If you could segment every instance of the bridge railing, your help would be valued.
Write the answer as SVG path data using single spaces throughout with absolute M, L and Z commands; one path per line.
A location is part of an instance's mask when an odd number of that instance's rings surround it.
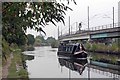
M 107 29 L 119 27 L 118 24 L 119 23 L 114 23 L 114 25 L 112 24 L 103 25 L 89 28 L 90 29 L 87 28 L 83 30 L 78 31 L 80 30 L 77 31 L 73 31 L 69 34 L 70 33 L 65 33 L 65 34 L 58 36 L 61 37 L 77 34 L 84 33 L 94 31 Z
M 89 29 L 91 31 L 101 30 L 106 29 L 118 27 L 118 23 L 114 23 L 114 25 L 112 24 L 105 25 L 93 27 Z M 88 28 L 86 29 L 84 30 L 88 30 L 88 29 Z

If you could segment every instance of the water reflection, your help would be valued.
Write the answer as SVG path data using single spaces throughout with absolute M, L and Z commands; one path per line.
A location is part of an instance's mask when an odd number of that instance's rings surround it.
M 76 71 L 81 75 L 83 71 L 84 71 L 86 66 L 87 66 L 88 60 L 86 58 L 85 60 L 77 59 L 64 58 L 60 57 L 62 58 L 58 58 L 59 64 L 62 66 L 64 66 L 68 68 L 73 71 Z
M 29 73 L 29 78 L 120 78 L 120 76 L 119 71 L 106 68 L 102 67 L 98 65 L 95 65 L 91 63 L 90 64 L 88 60 L 72 59 L 71 59 L 67 57 L 58 57 L 57 54 L 57 48 L 55 49 L 56 48 L 46 47 L 35 47 L 35 51 L 29 52 L 31 51 L 27 51 L 23 53 L 27 55 L 32 55 L 28 58 L 27 59 L 29 60 L 26 60 L 26 65 L 28 66 L 27 69 Z M 35 57 L 30 57 L 33 56 Z M 96 60 L 96 57 L 95 58 Z
M 96 69 L 96 72 L 97 70 L 99 74 L 101 70 L 102 72 L 103 70 L 103 74 L 106 73 L 110 73 L 110 75 L 117 74 L 115 75 L 120 75 L 120 66 L 118 65 L 114 65 L 100 62 L 94 61 L 91 60 L 90 63 L 89 67 L 95 69 Z
M 24 55 L 24 59 L 26 60 L 30 60 L 29 61 L 34 59 L 34 56 L 32 55 Z
M 26 60 L 28 60 L 29 61 L 34 59 L 34 55 L 28 55 L 30 54 L 25 55 L 23 52 L 22 57 L 23 61 L 22 59 L 23 67 L 25 69 L 27 69 L 28 66 L 26 64 Z

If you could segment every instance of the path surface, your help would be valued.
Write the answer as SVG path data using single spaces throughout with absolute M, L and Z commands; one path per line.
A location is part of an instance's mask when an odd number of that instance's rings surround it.
M 11 63 L 11 59 L 13 58 L 13 54 L 11 52 L 10 58 L 7 59 L 7 63 L 3 66 L 2 71 L 2 78 L 7 78 L 8 74 L 8 70 Z

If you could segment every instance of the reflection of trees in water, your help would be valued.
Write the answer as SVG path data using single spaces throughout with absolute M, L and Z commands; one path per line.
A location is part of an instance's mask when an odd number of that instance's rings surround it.
M 91 53 L 92 60 L 91 58 L 90 62 L 91 62 L 89 67 L 90 67 L 92 72 L 98 73 L 104 75 L 114 78 L 114 77 L 117 78 L 118 78 L 119 75 L 120 77 L 120 70 L 119 66 L 120 68 L 120 63 L 117 61 L 120 57 L 119 55 L 108 54 L 102 53 Z
M 22 54 L 22 60 L 24 69 L 26 69 L 27 65 L 26 64 L 26 60 L 33 60 L 34 58 L 34 56 L 32 55 L 26 55 Z
M 91 65 L 87 68 L 90 68 L 90 71 L 96 73 L 103 75 L 110 76 L 108 77 L 115 78 L 119 78 L 120 76 L 120 72 L 117 70 L 108 69 L 103 67 L 93 65 L 89 64 Z
M 24 55 L 25 60 L 33 60 L 34 58 L 34 56 L 32 55 Z

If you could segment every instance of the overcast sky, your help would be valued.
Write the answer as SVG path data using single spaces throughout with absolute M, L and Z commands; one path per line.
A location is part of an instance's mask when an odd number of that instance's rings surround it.
M 47 35 L 44 37 L 46 38 L 51 36 L 56 38 L 57 40 L 58 35 L 58 31 L 57 29 L 59 25 L 61 31 L 61 28 L 63 32 L 61 33 L 63 34 L 67 32 L 68 32 L 68 28 L 69 22 L 68 23 L 69 19 L 69 15 L 70 17 L 70 23 L 72 26 L 73 31 L 74 31 L 76 30 L 76 26 L 75 22 L 79 22 L 78 23 L 82 22 L 82 29 L 88 28 L 87 27 L 87 21 L 88 15 L 87 11 L 88 11 L 87 9 L 89 5 L 89 14 L 90 22 L 89 20 L 90 26 L 90 27 L 94 27 L 107 24 L 111 24 L 112 23 L 113 15 L 113 6 L 114 8 L 114 13 L 115 19 L 114 17 L 116 24 L 118 21 L 118 3 L 120 0 L 76 0 L 77 4 L 76 6 L 73 2 L 70 2 L 69 6 L 74 10 L 72 11 L 67 11 L 65 17 L 65 26 L 61 23 L 57 23 L 57 26 L 55 26 L 52 24 L 51 23 L 43 28 L 43 29 L 46 33 Z M 29 30 L 28 28 L 27 33 L 28 35 L 29 33 L 34 35 L 36 36 L 40 34 L 40 33 L 35 32 L 37 31 Z M 66 0 L 62 0 L 64 1 Z

